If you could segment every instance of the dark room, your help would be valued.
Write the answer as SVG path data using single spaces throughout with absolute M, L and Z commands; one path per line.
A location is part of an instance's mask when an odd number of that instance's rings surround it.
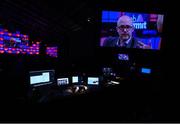
M 62 0 L 58 1 L 46 0 L 1 0 L 0 5 L 0 67 L 1 117 L 0 122 L 141 122 L 145 123 L 152 122 L 175 122 L 179 121 L 178 115 L 174 114 L 175 105 L 171 106 L 168 102 L 174 99 L 169 95 L 171 82 L 175 82 L 178 75 L 173 69 L 177 69 L 178 61 L 173 60 L 177 57 L 177 40 L 175 34 L 176 24 L 172 13 L 177 13 L 176 4 L 170 1 L 150 0 L 146 1 L 140 0 L 104 0 L 100 1 L 84 0 Z M 179 91 L 174 89 L 173 93 Z

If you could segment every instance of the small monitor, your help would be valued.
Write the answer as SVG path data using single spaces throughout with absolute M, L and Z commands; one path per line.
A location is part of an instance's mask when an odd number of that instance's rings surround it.
M 30 85 L 33 86 L 38 86 L 43 85 L 50 84 L 54 82 L 54 78 L 55 72 L 54 70 L 41 70 L 39 71 L 31 71 L 29 72 L 30 76 Z
M 149 68 L 141 68 L 141 73 L 150 74 L 151 74 L 151 69 Z
M 69 79 L 67 78 L 58 78 L 57 81 L 57 85 L 59 86 L 64 85 L 68 85 L 69 83 Z
M 129 55 L 127 54 L 118 54 L 118 60 L 122 60 L 127 61 L 129 60 Z
M 113 69 L 110 67 L 105 67 L 101 69 L 103 70 L 102 71 L 104 76 L 108 76 L 113 75 Z
M 79 81 L 79 77 L 77 76 L 72 76 L 72 83 L 78 83 Z
M 87 80 L 88 85 L 99 85 L 99 78 L 97 77 L 88 77 L 88 82 Z

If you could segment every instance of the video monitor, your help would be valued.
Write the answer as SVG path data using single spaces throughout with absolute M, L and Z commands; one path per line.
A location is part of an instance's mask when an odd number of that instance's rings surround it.
M 79 83 L 79 77 L 77 76 L 72 76 L 72 83 Z
M 163 28 L 164 15 L 163 14 L 153 13 L 146 13 L 117 11 L 108 11 L 104 10 L 103 12 L 102 10 L 101 27 L 101 35 L 99 40 L 100 42 L 99 43 L 100 47 L 108 47 L 113 48 L 115 47 L 120 48 L 118 47 L 125 48 L 131 48 L 144 49 L 159 50 L 161 49 L 161 45 Z
M 57 84 L 58 86 L 67 85 L 69 84 L 69 78 L 58 78 L 57 80 Z
M 88 85 L 99 85 L 99 77 L 88 77 L 87 82 Z
M 122 60 L 127 61 L 129 60 L 129 55 L 127 54 L 118 54 L 117 58 L 118 56 L 118 60 Z
M 114 74 L 114 72 L 112 68 L 113 67 L 103 67 L 102 70 L 103 75 L 105 76 L 109 76 Z
M 149 68 L 141 68 L 141 73 L 146 74 L 151 74 L 151 69 Z
M 31 71 L 29 72 L 30 76 L 30 85 L 33 86 L 39 86 L 43 85 L 52 84 L 54 81 L 55 71 L 53 70 L 42 70 L 38 71 Z

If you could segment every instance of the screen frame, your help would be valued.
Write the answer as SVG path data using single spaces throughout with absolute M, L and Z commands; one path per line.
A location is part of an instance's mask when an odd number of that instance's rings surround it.
M 59 86 L 65 86 L 70 84 L 70 82 L 69 77 L 59 77 L 61 78 L 57 78 L 57 86 L 61 87 Z M 59 84 L 58 81 L 60 80 L 66 80 L 67 82 L 67 84 Z
M 71 83 L 74 84 L 79 84 L 80 82 L 80 76 L 72 76 L 71 79 Z M 73 77 L 77 77 L 77 82 L 73 82 Z
M 55 75 L 55 70 L 51 69 L 53 70 L 43 70 L 33 71 L 29 71 L 29 82 L 30 86 L 35 87 L 44 85 L 53 84 L 54 83 Z M 31 74 L 36 73 L 41 73 L 42 74 L 43 73 L 47 73 L 45 72 L 49 72 L 49 81 L 45 82 L 42 82 L 31 84 L 31 76 L 34 76 Z M 39 74 L 39 75 L 40 75 L 40 74 Z
M 167 17 L 165 16 L 167 16 L 166 12 L 162 11 L 164 10 L 155 11 L 141 10 L 142 11 L 134 9 L 133 11 L 128 9 L 109 9 L 105 8 L 107 9 L 101 9 L 99 13 L 99 23 L 97 24 L 101 25 L 99 27 L 99 32 L 97 38 L 97 43 L 96 45 L 98 49 L 113 50 L 122 52 L 120 51 L 128 51 L 130 49 L 131 51 L 131 49 L 135 50 L 152 51 L 158 51 L 156 52 L 162 51 L 163 47 L 164 47 L 163 45 L 165 41 L 164 35 L 166 28 L 165 24 L 166 22 Z M 103 25 L 102 20 L 102 15 L 103 11 L 107 11 L 120 12 L 137 13 L 138 14 L 158 14 L 163 15 L 163 23 L 162 25 L 163 29 L 161 33 L 156 32 L 159 33 L 156 35 L 160 34 L 159 37 L 161 38 L 160 49 L 149 49 L 133 48 L 121 48 L 121 50 L 117 47 L 110 47 L 102 46 L 100 45 L 101 41 L 101 33 Z
M 87 79 L 87 85 L 95 86 L 99 86 L 100 84 L 100 78 L 97 76 L 88 76 Z M 89 84 L 89 78 L 93 79 L 91 78 L 95 79 L 98 79 L 98 83 L 94 84 Z

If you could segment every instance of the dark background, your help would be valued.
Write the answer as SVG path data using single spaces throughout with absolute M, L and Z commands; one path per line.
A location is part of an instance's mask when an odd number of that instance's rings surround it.
M 179 74 L 173 71 L 177 69 L 178 61 L 176 61 L 178 42 L 176 34 L 177 20 L 174 16 L 177 12 L 177 4 L 172 1 L 160 1 L 126 0 L 118 1 L 114 0 L 108 1 L 97 1 L 99 2 L 84 0 L 71 1 L 65 0 L 58 1 L 30 0 L 26 1 L 18 0 L 1 0 L 0 7 L 0 22 L 2 26 L 12 32 L 19 30 L 21 33 L 29 35 L 31 40 L 37 39 L 42 40 L 41 47 L 41 54 L 37 56 L 0 54 L 1 78 L 0 77 L 1 86 L 1 94 L 2 122 L 89 122 L 170 122 L 179 121 L 178 116 L 174 111 L 178 109 L 175 107 L 176 101 L 172 98 L 176 96 L 169 94 L 173 92 L 170 88 L 177 78 Z M 120 62 L 115 59 L 115 54 L 120 52 L 129 53 L 131 59 L 129 65 L 136 61 L 137 67 L 149 67 L 154 70 L 153 74 L 148 77 L 144 77 L 138 74 L 134 80 L 123 82 L 120 86 L 102 90 L 93 94 L 88 94 L 83 96 L 63 98 L 56 102 L 50 104 L 36 105 L 28 104 L 26 101 L 29 86 L 28 81 L 29 71 L 38 70 L 55 69 L 57 75 L 74 73 L 101 74 L 101 68 L 105 66 L 111 66 L 115 68 L 120 72 L 123 66 Z M 165 14 L 162 47 L 160 51 L 139 50 L 131 49 L 117 50 L 119 49 L 99 48 L 99 42 L 101 23 L 101 10 L 119 10 L 123 11 L 160 13 Z M 59 46 L 59 58 L 52 58 L 45 55 L 44 44 L 55 44 Z M 178 90 L 173 89 L 175 95 Z M 173 105 L 169 103 L 173 100 Z M 174 8 L 169 8 L 171 6 Z

